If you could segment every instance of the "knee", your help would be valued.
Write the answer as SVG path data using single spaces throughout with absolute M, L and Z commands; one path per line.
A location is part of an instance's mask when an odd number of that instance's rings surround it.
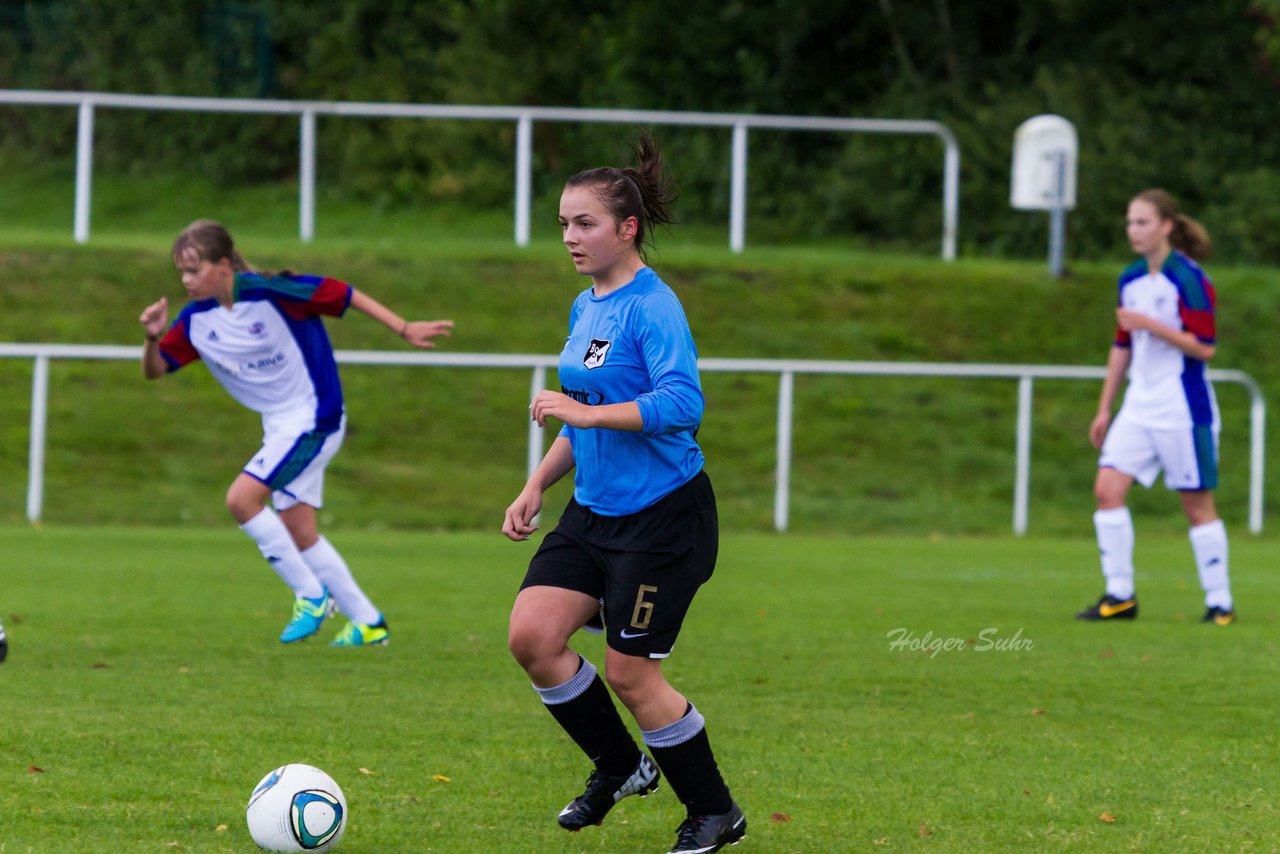
M 509 626 L 508 641 L 508 649 L 517 662 L 527 671 L 536 668 L 537 663 L 552 654 L 554 643 L 546 634 L 535 627 L 523 622 L 514 622 Z
M 233 487 L 227 491 L 225 499 L 225 507 L 238 524 L 245 524 L 262 510 L 262 504 L 251 500 Z
M 644 674 L 639 670 L 632 668 L 606 665 L 605 680 L 612 691 L 624 705 L 630 708 L 644 693 Z
M 1094 484 L 1094 496 L 1097 510 L 1105 510 L 1114 509 L 1124 506 L 1127 489 L 1119 488 L 1108 480 L 1100 477 Z

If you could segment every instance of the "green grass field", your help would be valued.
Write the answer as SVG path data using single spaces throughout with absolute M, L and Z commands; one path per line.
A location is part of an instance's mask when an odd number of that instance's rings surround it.
M 1280 545 L 1239 535 L 1232 542 L 1232 573 L 1242 620 L 1228 629 L 1199 625 L 1200 595 L 1185 537 L 1149 534 L 1139 519 L 1140 620 L 1128 625 L 1081 625 L 1070 616 L 1100 591 L 1095 545 L 1088 539 L 727 535 L 718 572 L 697 601 L 667 673 L 705 712 L 723 770 L 750 819 L 748 838 L 735 852 L 1273 851 L 1280 847 L 1278 745 L 1274 721 Z M 506 614 L 533 544 L 511 544 L 495 533 L 342 532 L 331 535 L 391 622 L 394 642 L 385 649 L 337 650 L 315 641 L 287 649 L 274 640 L 287 615 L 288 595 L 248 542 L 228 524 L 211 530 L 0 526 L 0 607 L 13 649 L 0 670 L 0 852 L 228 852 L 254 850 L 242 820 L 249 791 L 265 772 L 284 762 L 309 762 L 328 770 L 344 787 L 352 817 L 341 849 L 350 852 L 658 852 L 682 816 L 669 790 L 621 804 L 603 827 L 569 836 L 553 820 L 586 776 L 585 761 L 553 724 L 504 647 Z M 580 635 L 579 649 L 600 662 L 601 639 Z M 910 636 L 924 643 L 917 651 L 891 644 Z

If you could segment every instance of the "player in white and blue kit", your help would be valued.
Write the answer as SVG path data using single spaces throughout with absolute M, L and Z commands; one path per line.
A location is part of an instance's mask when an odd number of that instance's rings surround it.
M 1141 192 L 1129 204 L 1126 229 L 1132 248 L 1142 257 L 1120 275 L 1116 336 L 1089 438 L 1101 451 L 1095 487 L 1096 511 L 1094 518 L 1106 588 L 1098 602 L 1076 614 L 1084 620 L 1134 619 L 1138 612 L 1133 563 L 1134 529 L 1125 498 L 1135 480 L 1150 488 L 1162 468 L 1167 488 L 1177 490 L 1190 526 L 1190 540 L 1205 598 L 1203 622 L 1226 626 L 1236 620 L 1229 580 L 1227 533 L 1215 507 L 1213 492 L 1217 485 L 1219 414 L 1206 366 L 1216 351 L 1215 288 L 1195 260 L 1207 257 L 1212 248 L 1205 229 L 1179 211 L 1170 194 L 1157 189 Z M 1111 407 L 1127 371 L 1129 381 L 1122 405 L 1112 424 Z
M 225 502 L 233 517 L 295 594 L 292 617 L 279 637 L 282 642 L 295 642 L 314 634 L 335 605 L 349 620 L 332 642 L 339 647 L 384 644 L 390 636 L 385 619 L 356 582 L 342 556 L 316 529 L 316 509 L 322 505 L 325 467 L 340 448 L 346 430 L 346 414 L 337 367 L 322 316 L 342 316 L 350 306 L 384 324 L 413 346 L 431 348 L 431 338 L 448 334 L 452 321 L 407 321 L 366 294 L 329 277 L 253 271 L 235 249 L 229 233 L 216 222 L 200 219 L 180 233 L 171 253 L 191 300 L 170 327 L 166 298 L 147 307 L 139 317 L 147 338 L 142 357 L 145 377 L 156 379 L 200 359 L 237 402 L 262 415 L 263 442 L 228 489 Z
M 593 281 L 571 306 L 569 334 L 559 361 L 560 391 L 539 391 L 530 405 L 530 417 L 542 426 L 551 418 L 565 425 L 536 471 L 507 511 L 502 532 L 514 541 L 529 539 L 546 489 L 573 469 L 575 491 L 556 528 L 545 537 L 531 561 L 510 617 L 509 646 L 554 718 L 594 764 L 583 793 L 561 811 L 557 822 L 569 831 L 600 823 L 618 800 L 657 789 L 660 768 L 686 810 L 672 853 L 713 852 L 744 837 L 747 821 L 721 777 L 700 712 L 664 678 L 660 665 L 671 652 L 693 596 L 714 570 L 718 546 L 716 503 L 696 436 L 704 408 L 693 338 L 678 297 L 645 262 L 644 243 L 649 229 L 675 221 L 668 207 L 673 199 L 656 146 L 643 134 L 636 148 L 637 169 L 600 168 L 577 174 L 568 181 L 559 202 L 563 239 L 577 271 Z M 605 679 L 638 724 L 653 761 L 636 745 L 594 666 L 567 645 L 570 638 L 602 609 L 606 633 Z

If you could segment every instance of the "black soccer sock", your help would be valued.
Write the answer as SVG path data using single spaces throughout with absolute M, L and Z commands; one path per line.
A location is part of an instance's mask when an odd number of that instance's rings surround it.
M 656 730 L 644 732 L 644 740 L 675 794 L 691 815 L 722 815 L 731 811 L 733 803 L 730 792 L 720 773 L 706 732 L 704 719 L 690 703 L 685 716 L 675 723 Z
M 607 688 L 590 663 L 583 658 L 578 673 L 568 682 L 550 689 L 538 689 L 548 710 L 564 730 L 593 762 L 600 772 L 608 776 L 628 776 L 635 770 L 640 758 L 640 751 L 618 712 Z

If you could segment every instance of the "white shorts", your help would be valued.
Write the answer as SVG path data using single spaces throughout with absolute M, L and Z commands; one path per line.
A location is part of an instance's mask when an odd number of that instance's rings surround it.
M 328 463 L 338 451 L 345 437 L 346 419 L 345 414 L 337 430 L 330 433 L 308 429 L 301 429 L 287 422 L 264 420 L 263 445 L 243 468 L 244 472 L 272 488 L 272 503 L 276 510 L 283 511 L 301 502 L 319 509 L 323 502 L 324 473 Z
M 1160 469 L 1165 469 L 1165 485 L 1171 490 L 1196 490 L 1217 488 L 1218 427 L 1206 425 L 1177 430 L 1164 430 L 1149 428 L 1123 416 L 1123 412 L 1111 426 L 1104 441 L 1098 465 L 1111 468 L 1133 477 L 1145 487 L 1153 486 Z

